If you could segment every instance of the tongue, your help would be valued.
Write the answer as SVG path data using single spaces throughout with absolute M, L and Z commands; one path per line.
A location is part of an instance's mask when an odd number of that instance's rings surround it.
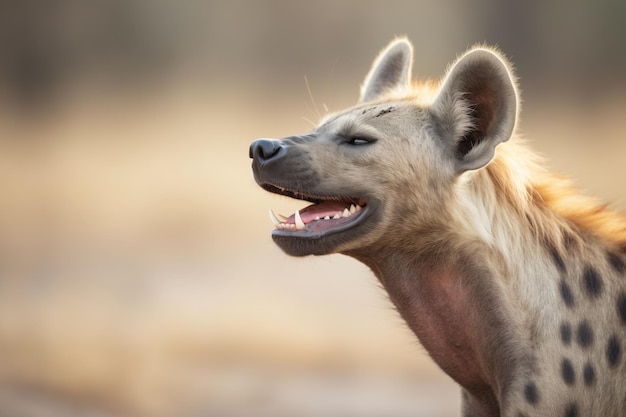
M 303 223 L 307 224 L 315 220 L 316 217 L 323 218 L 327 216 L 331 218 L 335 216 L 338 213 L 342 213 L 345 209 L 350 207 L 348 203 L 336 201 L 327 201 L 320 203 L 311 205 L 301 210 L 300 213 Z M 287 219 L 286 223 L 295 223 L 295 213 Z

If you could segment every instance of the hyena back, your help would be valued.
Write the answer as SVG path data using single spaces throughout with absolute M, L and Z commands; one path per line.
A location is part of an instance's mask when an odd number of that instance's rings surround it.
M 378 56 L 364 82 L 359 103 L 353 108 L 327 116 L 313 132 L 280 140 L 259 139 L 249 147 L 255 179 L 263 189 L 313 203 L 288 217 L 270 214 L 276 226 L 272 238 L 288 254 L 296 256 L 343 253 L 368 265 L 383 285 L 397 309 L 436 363 L 462 387 L 463 416 L 566 416 L 625 416 L 626 410 L 626 218 L 577 194 L 561 179 L 548 173 L 515 133 L 519 109 L 518 89 L 509 62 L 496 50 L 476 46 L 456 60 L 440 83 L 411 83 L 412 45 L 405 39 L 395 40 Z

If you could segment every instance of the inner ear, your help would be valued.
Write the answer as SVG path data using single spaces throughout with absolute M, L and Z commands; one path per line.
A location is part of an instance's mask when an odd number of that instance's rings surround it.
M 493 89 L 493 85 L 484 80 L 473 80 L 474 85 L 466 87 L 468 92 L 464 96 L 464 100 L 467 104 L 467 112 L 471 121 L 471 126 L 467 132 L 459 139 L 456 145 L 456 152 L 458 156 L 463 157 L 469 153 L 476 145 L 493 133 L 495 121 L 498 116 L 498 110 L 502 108 L 498 95 Z
M 478 48 L 469 52 L 459 59 L 450 71 L 432 108 L 444 137 L 442 138 L 454 157 L 457 168 L 461 171 L 480 168 L 493 159 L 496 145 L 509 139 L 513 132 L 517 115 L 517 92 L 507 64 L 502 57 L 489 50 Z

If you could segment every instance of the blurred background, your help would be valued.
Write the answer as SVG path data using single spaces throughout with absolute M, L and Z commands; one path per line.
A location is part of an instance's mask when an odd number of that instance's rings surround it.
M 0 2 L 0 416 L 353 417 L 458 416 L 459 390 L 431 361 L 401 321 L 368 269 L 342 256 L 290 259 L 272 245 L 268 208 L 287 214 L 302 205 L 264 192 L 253 182 L 247 146 L 256 137 L 280 137 L 307 132 L 326 110 L 339 110 L 355 103 L 360 84 L 377 52 L 396 35 L 408 35 L 415 45 L 414 75 L 423 78 L 438 78 L 455 56 L 479 41 L 497 45 L 515 62 L 524 96 L 521 129 L 534 148 L 548 157 L 553 170 L 569 174 L 578 186 L 623 210 L 626 206 L 626 3 L 621 0 L 566 0 L 527 2 L 484 0 L 388 1 L 188 0 L 12 0 Z

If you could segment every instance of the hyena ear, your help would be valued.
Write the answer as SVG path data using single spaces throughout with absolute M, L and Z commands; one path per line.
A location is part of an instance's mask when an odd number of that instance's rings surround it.
M 449 71 L 431 109 L 438 125 L 438 129 L 455 160 L 455 164 L 458 172 L 481 168 L 491 161 L 494 155 L 496 145 L 511 138 L 517 118 L 518 102 L 516 87 L 507 62 L 496 52 L 483 48 L 474 48 L 458 59 Z
M 413 52 L 411 43 L 406 38 L 400 38 L 393 41 L 378 55 L 365 79 L 361 89 L 360 102 L 366 102 L 377 98 L 386 92 L 398 88 L 408 87 L 410 83 Z

